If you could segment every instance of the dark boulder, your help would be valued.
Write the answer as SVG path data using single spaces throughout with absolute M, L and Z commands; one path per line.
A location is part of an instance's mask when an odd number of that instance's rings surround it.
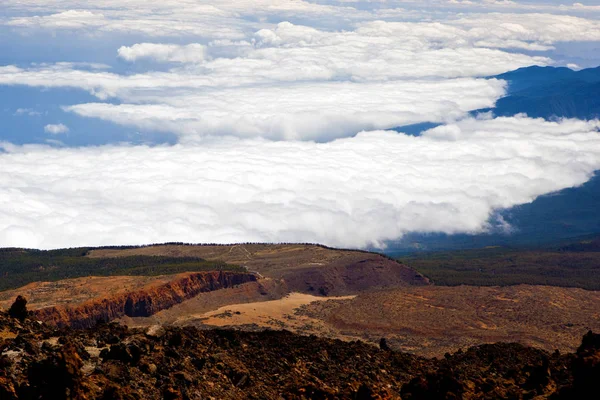
M 23 296 L 19 295 L 11 306 L 8 312 L 11 317 L 18 319 L 22 321 L 28 316 L 27 304 L 27 300 Z

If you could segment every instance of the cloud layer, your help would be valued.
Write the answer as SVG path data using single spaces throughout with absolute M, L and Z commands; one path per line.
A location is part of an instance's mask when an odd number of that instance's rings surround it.
M 52 0 L 5 0 L 2 6 L 14 16 L 3 22 L 8 26 L 24 30 L 82 31 L 91 35 L 104 34 L 141 34 L 151 37 L 181 37 L 200 36 L 210 38 L 242 39 L 246 34 L 260 26 L 263 21 L 278 22 L 289 20 L 309 21 L 312 26 L 347 28 L 358 22 L 366 20 L 410 20 L 439 19 L 452 15 L 466 15 L 476 13 L 500 12 L 504 14 L 544 14 L 600 17 L 600 8 L 596 5 L 577 3 L 571 5 L 551 4 L 547 1 L 533 2 L 493 1 L 459 1 L 431 0 L 426 2 L 395 0 L 377 2 L 329 1 L 248 0 L 244 1 L 211 0 L 209 4 L 191 0 L 150 1 L 146 0 L 100 0 L 84 3 L 77 0 L 63 0 L 59 2 Z M 492 26 L 498 26 L 500 21 L 494 20 Z
M 487 221 L 494 210 L 532 201 L 537 195 L 584 183 L 600 165 L 600 123 L 569 120 L 558 123 L 518 117 L 490 120 L 467 120 L 428 131 L 421 138 L 380 131 L 362 133 L 356 137 L 320 144 L 312 142 L 273 142 L 257 139 L 229 139 L 211 140 L 195 145 L 163 147 L 111 147 L 68 149 L 4 146 L 7 153 L 0 156 L 0 245 L 54 248 L 54 247 L 180 241 L 190 242 L 285 241 L 318 242 L 338 246 L 362 247 L 382 244 L 407 232 L 480 232 L 488 228 Z
M 521 5 L 510 2 L 436 2 L 428 6 L 409 1 L 386 2 L 383 7 L 356 7 L 353 2 L 314 3 L 303 1 L 266 0 L 234 2 L 215 0 L 203 5 L 191 0 L 159 2 L 101 0 L 82 8 L 78 2 L 68 1 L 58 4 L 48 1 L 28 2 L 9 0 L 16 15 L 3 21 L 5 25 L 28 32 L 38 29 L 87 31 L 93 39 L 112 31 L 121 35 L 135 31 L 153 40 L 115 48 L 115 56 L 131 64 L 143 60 L 143 72 L 119 73 L 74 63 L 38 64 L 27 67 L 11 65 L 0 67 L 0 84 L 83 89 L 96 96 L 100 102 L 65 106 L 64 110 L 89 118 L 97 118 L 146 131 L 170 132 L 179 135 L 181 142 L 189 142 L 208 135 L 325 141 L 353 135 L 362 130 L 382 129 L 422 122 L 450 122 L 464 117 L 474 109 L 490 107 L 505 93 L 501 82 L 475 80 L 530 65 L 551 65 L 553 61 L 534 52 L 549 50 L 559 41 L 600 41 L 600 20 L 548 12 L 571 12 L 585 7 L 580 5 L 569 8 L 530 3 Z
M 442 122 L 461 118 L 470 110 L 493 106 L 496 100 L 504 94 L 505 81 L 489 80 L 458 79 L 438 81 L 398 81 L 379 83 L 330 82 L 261 87 L 226 88 L 167 96 L 144 94 L 145 100 L 152 104 L 127 104 L 115 105 L 103 103 L 79 104 L 65 109 L 82 116 L 105 119 L 119 124 L 135 126 L 142 129 L 179 133 L 181 142 L 190 142 L 207 135 L 234 135 L 242 137 L 262 137 L 281 140 L 311 140 L 326 141 L 341 137 L 351 136 L 364 129 L 380 129 L 428 121 Z
M 310 241 L 345 247 L 380 246 L 409 232 L 482 232 L 489 228 L 495 210 L 532 201 L 536 196 L 584 183 L 600 165 L 599 121 L 570 121 L 550 122 L 525 118 L 471 119 L 469 111 L 491 107 L 505 94 L 506 82 L 483 78 L 530 65 L 556 65 L 551 52 L 564 42 L 600 42 L 600 8 L 589 4 L 560 5 L 556 2 L 409 0 L 368 1 L 210 0 L 100 0 L 89 2 L 74 0 L 3 0 L 0 26 L 1 33 L 58 42 L 70 57 L 51 63 L 12 62 L 0 67 L 0 85 L 75 89 L 90 92 L 95 98 L 57 104 L 57 115 L 50 115 L 37 104 L 18 105 L 14 115 L 39 121 L 36 129 L 52 134 L 67 133 L 69 128 L 54 121 L 63 121 L 79 134 L 83 130 L 71 122 L 82 117 L 99 119 L 138 129 L 140 134 L 157 131 L 179 135 L 175 146 L 138 147 L 125 144 L 85 148 L 18 147 L 5 142 L 0 149 L 0 246 L 52 247 L 160 242 Z M 423 122 L 444 124 L 415 137 L 380 130 Z M 85 50 L 100 44 L 110 57 L 71 50 L 72 41 Z M 21 51 L 17 39 L 7 53 Z
M 205 45 L 195 42 L 188 45 L 144 43 L 121 47 L 117 54 L 124 60 L 134 62 L 141 59 L 181 64 L 166 71 L 153 71 L 131 74 L 117 74 L 105 69 L 82 68 L 72 64 L 37 65 L 27 68 L 12 66 L 0 67 L 0 84 L 76 88 L 87 90 L 102 100 L 117 99 L 121 104 L 102 103 L 80 104 L 64 108 L 81 116 L 98 118 L 151 131 L 166 131 L 178 134 L 185 141 L 208 135 L 260 136 L 273 139 L 329 140 L 352 135 L 364 129 L 385 129 L 400 125 L 431 121 L 446 122 L 464 117 L 471 110 L 492 106 L 504 93 L 504 84 L 493 80 L 485 81 L 472 78 L 492 75 L 532 64 L 547 65 L 552 61 L 544 57 L 526 55 L 494 48 L 477 47 L 482 34 L 439 23 L 392 23 L 380 21 L 362 23 L 353 31 L 327 31 L 283 22 L 271 29 L 266 28 L 255 31 L 247 41 L 213 41 Z M 511 36 L 507 44 L 515 44 Z

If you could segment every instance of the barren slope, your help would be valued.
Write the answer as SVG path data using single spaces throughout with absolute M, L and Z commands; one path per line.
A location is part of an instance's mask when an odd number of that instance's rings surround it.
M 304 307 L 300 314 L 324 321 L 331 328 L 337 329 L 341 336 L 359 337 L 374 342 L 385 336 L 394 348 L 426 356 L 438 356 L 474 345 L 498 342 L 516 342 L 548 350 L 574 351 L 579 342 L 579 338 L 589 330 L 600 330 L 600 293 L 573 288 L 519 285 L 510 287 L 415 287 L 361 294 L 351 300 L 314 303 Z
M 132 321 L 127 317 L 146 318 L 185 302 L 174 310 L 148 320 L 167 323 L 221 307 L 225 305 L 278 299 L 292 291 L 314 294 L 322 296 L 352 294 L 367 290 L 414 285 L 428 285 L 428 280 L 413 270 L 395 261 L 374 253 L 331 249 L 315 245 L 233 245 L 223 246 L 158 245 L 135 248 L 76 250 L 66 262 L 61 271 L 67 274 L 81 263 L 99 260 L 112 268 L 111 273 L 127 272 L 141 260 L 150 265 L 157 261 L 156 272 L 163 268 L 159 261 L 188 260 L 200 262 L 213 259 L 215 267 L 223 267 L 224 263 L 242 265 L 231 269 L 251 272 L 203 272 L 151 277 L 137 276 L 84 277 L 51 282 L 36 282 L 0 294 L 0 307 L 7 308 L 17 295 L 25 295 L 38 318 L 60 325 L 91 326 L 98 320 L 112 320 L 119 317 L 134 325 L 148 323 L 144 320 Z M 225 288 L 231 289 L 222 293 L 199 294 Z M 35 269 L 31 260 L 27 259 L 29 269 Z M 46 269 L 56 268 L 50 264 Z
M 411 268 L 378 254 L 358 251 L 332 249 L 316 245 L 302 245 L 243 244 L 245 245 L 158 245 L 135 248 L 113 249 L 96 249 L 89 252 L 88 257 L 121 257 L 143 255 L 178 257 L 197 257 L 212 261 L 218 261 L 245 266 L 248 270 L 257 272 L 264 276 L 279 279 L 283 278 L 290 290 L 319 295 L 345 295 L 367 290 L 414 285 L 429 285 L 428 279 Z
M 246 286 L 198 296 L 148 318 L 128 318 L 123 321 L 130 326 L 145 326 L 158 323 L 204 327 L 229 327 L 249 331 L 264 329 L 284 329 L 300 333 L 347 340 L 363 339 L 376 345 L 383 336 L 393 348 L 419 355 L 440 357 L 449 352 L 475 345 L 500 341 L 518 342 L 548 350 L 574 351 L 581 335 L 590 330 L 600 330 L 600 292 L 591 292 L 579 289 L 540 286 L 488 287 L 415 287 L 364 293 L 343 300 L 333 297 L 319 297 L 296 293 L 279 300 L 272 287 L 263 295 L 248 296 Z M 228 296 L 222 303 L 206 301 L 217 296 Z
M 185 281 L 185 276 L 84 278 L 51 283 L 38 283 L 0 295 L 0 305 L 6 307 L 18 293 L 29 297 L 33 308 L 56 306 L 36 313 L 39 318 L 51 320 L 51 314 L 61 321 L 76 321 L 80 325 L 88 326 L 98 318 L 119 318 L 121 322 L 135 327 L 158 323 L 175 325 L 214 326 L 233 326 L 249 331 L 268 327 L 349 340 L 359 337 L 376 344 L 384 336 L 392 347 L 420 355 L 437 356 L 470 346 L 500 341 L 515 341 L 549 350 L 572 351 L 588 328 L 600 331 L 600 292 L 544 286 L 480 287 L 435 287 L 412 269 L 378 254 L 334 249 L 311 245 L 238 245 L 222 246 L 158 245 L 149 247 L 91 250 L 89 257 L 163 256 L 176 257 L 197 257 L 242 265 L 256 274 L 247 274 L 252 279 L 221 282 L 211 273 L 202 273 L 213 278 Z M 326 300 L 343 295 L 357 295 L 354 299 Z

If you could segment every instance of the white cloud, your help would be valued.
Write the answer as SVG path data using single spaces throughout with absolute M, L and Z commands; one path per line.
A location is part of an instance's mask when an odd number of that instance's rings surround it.
M 38 16 L 15 18 L 7 22 L 7 25 L 12 26 L 35 26 L 49 28 L 82 29 L 85 28 L 96 28 L 102 25 L 105 19 L 104 15 L 100 13 L 96 13 L 89 11 L 67 10 L 67 11 L 45 16 Z
M 14 115 L 17 116 L 21 116 L 25 115 L 30 116 L 41 116 L 42 114 L 41 112 L 28 108 L 19 108 L 15 111 Z
M 66 149 L 4 145 L 6 152 L 0 157 L 0 215 L 0 245 L 49 248 L 80 245 L 133 244 L 169 241 L 203 242 L 276 241 L 308 241 L 340 246 L 362 247 L 398 237 L 409 231 L 480 232 L 487 228 L 487 221 L 493 210 L 532 201 L 538 195 L 584 183 L 600 165 L 600 123 L 571 120 L 552 122 L 517 117 L 489 120 L 467 120 L 428 131 L 420 138 L 385 132 L 365 132 L 356 137 L 320 144 L 312 142 L 271 142 L 259 139 L 233 139 L 207 140 L 197 145 L 162 147 L 110 147 Z
M 588 12 L 600 12 L 600 5 L 588 5 L 578 2 L 577 3 L 573 3 L 572 7 L 577 10 L 582 10 Z M 569 6 L 562 6 L 563 9 Z
M 37 66 L 37 68 L 22 69 L 9 66 L 0 69 L 0 82 L 50 86 L 103 87 L 107 95 L 114 95 L 118 87 L 131 88 L 168 87 L 237 86 L 278 82 L 338 80 L 367 81 L 383 81 L 400 79 L 477 77 L 494 75 L 525 66 L 551 64 L 551 59 L 479 47 L 474 44 L 487 36 L 438 23 L 388 23 L 379 21 L 362 24 L 354 31 L 328 32 L 284 22 L 271 29 L 261 29 L 252 35 L 252 45 L 247 41 L 243 42 L 242 53 L 233 58 L 221 57 L 204 60 L 206 47 L 196 43 L 185 46 L 143 43 L 120 48 L 118 52 L 121 57 L 130 61 L 144 57 L 150 57 L 162 61 L 192 62 L 199 65 L 183 68 L 173 68 L 166 73 L 151 72 L 127 76 L 122 76 L 101 71 L 88 72 L 63 64 Z M 209 43 L 211 53 L 219 53 L 221 47 L 230 48 L 232 41 L 214 41 Z M 512 43 L 516 40 L 509 36 L 506 43 Z
M 121 75 L 102 70 L 89 71 L 62 64 L 34 66 L 26 69 L 13 66 L 0 67 L 0 84 L 16 84 L 47 87 L 75 87 L 87 90 L 101 99 L 116 97 L 123 104 L 79 104 L 66 109 L 88 117 L 95 117 L 144 129 L 174 132 L 183 136 L 219 135 L 260 136 L 277 139 L 307 139 L 324 140 L 351 135 L 363 129 L 378 129 L 427 121 L 443 122 L 463 117 L 468 111 L 493 105 L 504 93 L 502 82 L 452 78 L 487 76 L 534 64 L 547 65 L 552 60 L 494 49 L 478 48 L 473 43 L 481 37 L 455 27 L 438 23 L 388 23 L 381 21 L 361 24 L 354 31 L 326 31 L 284 22 L 272 29 L 262 29 L 254 33 L 251 41 L 239 42 L 240 53 L 235 57 L 206 57 L 207 47 L 201 44 L 171 45 L 143 43 L 120 48 L 119 56 L 130 61 L 146 57 L 161 61 L 180 62 L 186 65 L 161 72 Z M 231 41 L 209 42 L 210 53 L 218 54 L 221 46 L 231 48 Z
M 206 56 L 206 46 L 199 44 L 190 44 L 185 46 L 172 44 L 141 43 L 129 47 L 124 45 L 118 49 L 118 55 L 125 60 L 131 62 L 141 59 L 153 59 L 159 62 L 194 63 L 199 63 L 205 60 Z
M 332 28 L 347 28 L 360 21 L 381 19 L 392 20 L 413 20 L 444 19 L 450 16 L 484 12 L 569 14 L 580 16 L 600 16 L 600 7 L 578 3 L 570 5 L 507 1 L 457 1 L 435 0 L 425 1 L 399 0 L 360 2 L 360 8 L 351 1 L 325 1 L 314 2 L 298 0 L 251 0 L 241 1 L 215 0 L 201 4 L 195 0 L 173 0 L 159 1 L 137 0 L 101 0 L 83 3 L 77 0 L 37 0 L 33 1 L 13 0 L 3 0 L 3 6 L 15 16 L 6 20 L 6 24 L 26 30 L 37 29 L 62 30 L 82 30 L 91 34 L 106 33 L 139 33 L 152 37 L 198 36 L 216 38 L 240 39 L 246 33 L 267 21 L 276 23 L 290 19 L 308 21 L 314 26 Z
M 69 132 L 69 128 L 65 125 L 61 123 L 59 124 L 49 124 L 44 127 L 44 131 L 51 134 L 55 135 L 60 134 L 67 133 Z
M 526 50 L 550 49 L 559 40 L 600 40 L 600 22 L 566 15 L 535 14 L 463 14 L 432 22 L 404 22 L 368 21 L 374 15 L 367 13 L 356 19 L 351 30 L 326 30 L 284 22 L 274 25 L 258 20 L 251 23 L 263 29 L 240 32 L 242 40 L 232 41 L 230 35 L 210 35 L 219 39 L 205 43 L 176 44 L 142 43 L 120 47 L 119 57 L 131 62 L 145 58 L 157 61 L 184 64 L 165 71 L 153 71 L 131 74 L 119 74 L 100 69 L 88 70 L 70 64 L 38 65 L 27 68 L 12 66 L 0 67 L 0 84 L 52 87 L 74 87 L 87 90 L 101 99 L 118 98 L 120 105 L 99 103 L 74 105 L 66 109 L 84 116 L 95 117 L 144 129 L 174 132 L 186 138 L 208 135 L 232 134 L 244 137 L 257 136 L 278 139 L 307 139 L 324 140 L 351 135 L 362 129 L 378 129 L 426 121 L 447 121 L 463 117 L 470 110 L 490 106 L 503 94 L 495 83 L 448 79 L 488 76 L 531 65 L 551 65 L 553 60 L 502 50 L 506 48 Z M 263 0 L 254 16 L 298 8 L 321 16 L 339 12 L 340 7 Z M 195 11 L 221 18 L 237 18 L 250 12 L 247 2 L 233 5 L 219 1 Z M 116 2 L 98 3 L 87 12 L 122 18 L 115 13 Z M 157 13 L 160 21 L 171 12 L 159 5 L 166 14 Z M 86 14 L 83 22 L 94 19 Z M 181 9 L 193 6 L 186 2 Z
M 537 14 L 518 14 L 488 13 L 471 15 L 447 22 L 467 30 L 473 37 L 485 42 L 487 40 L 494 40 L 500 42 L 514 40 L 546 46 L 559 42 L 584 41 L 600 41 L 600 21 L 567 15 Z
M 79 31 L 93 37 L 107 34 L 144 36 L 154 38 L 189 38 L 242 40 L 255 31 L 262 28 L 271 29 L 277 22 L 294 21 L 329 30 L 350 29 L 366 21 L 384 20 L 405 23 L 409 21 L 418 22 L 431 21 L 452 23 L 455 19 L 477 21 L 484 18 L 480 28 L 467 31 L 475 37 L 480 36 L 478 46 L 483 47 L 543 50 L 552 46 L 540 42 L 568 40 L 597 41 L 598 22 L 600 7 L 580 4 L 567 5 L 537 4 L 506 1 L 471 1 L 453 2 L 438 0 L 424 2 L 412 1 L 386 1 L 377 6 L 362 2 L 358 8 L 353 2 L 333 1 L 328 4 L 297 0 L 251 0 L 245 1 L 211 0 L 209 4 L 199 4 L 194 0 L 173 0 L 163 1 L 129 0 L 125 2 L 116 0 L 98 0 L 93 2 L 41 0 L 32 1 L 4 0 L 3 5 L 10 12 L 12 17 L 4 19 L 3 23 L 24 33 L 40 30 L 63 31 Z M 561 32 L 567 33 L 566 37 L 561 36 Z M 527 35 L 521 36 L 525 28 Z M 491 11 L 498 14 L 490 16 Z M 458 23 L 455 28 L 462 28 Z
M 256 49 L 248 53 L 245 60 L 219 60 L 212 63 L 216 68 L 232 69 L 237 68 L 244 73 L 245 61 L 269 70 L 279 65 L 277 74 L 292 73 L 299 78 L 312 78 L 307 72 L 318 72 L 334 79 L 381 80 L 433 77 L 452 78 L 470 76 L 489 76 L 522 66 L 535 64 L 546 65 L 552 61 L 543 57 L 534 57 L 499 50 L 494 47 L 520 47 L 514 45 L 515 39 L 507 38 L 505 43 L 484 48 L 476 44 L 488 35 L 476 35 L 472 32 L 443 23 L 416 23 L 376 21 L 360 24 L 355 31 L 327 32 L 283 22 L 274 29 L 262 29 L 254 35 Z M 255 66 L 257 75 L 262 72 Z M 521 47 L 530 47 L 525 42 Z M 213 68 L 210 63 L 206 68 Z
M 2 6 L 12 10 L 17 16 L 7 19 L 4 24 L 28 32 L 36 30 L 70 31 L 79 30 L 92 36 L 100 34 L 142 34 L 149 37 L 197 37 L 227 39 L 242 39 L 246 34 L 255 30 L 259 26 L 270 25 L 263 21 L 274 20 L 278 21 L 294 18 L 309 19 L 318 24 L 339 26 L 342 21 L 354 21 L 369 17 L 371 12 L 358 10 L 352 7 L 323 5 L 300 0 L 249 0 L 245 1 L 213 0 L 208 4 L 201 4 L 196 0 L 173 0 L 163 1 L 129 0 L 125 2 L 117 0 L 101 0 L 83 4 L 79 1 L 69 0 L 58 2 L 47 0 L 24 2 L 20 0 L 5 0 Z
M 471 110 L 493 106 L 496 100 L 504 94 L 505 82 L 496 80 L 457 79 L 437 81 L 396 81 L 379 83 L 330 82 L 279 86 L 238 88 L 225 88 L 168 97 L 159 93 L 153 96 L 146 93 L 144 99 L 146 104 L 125 104 L 115 105 L 103 103 L 81 104 L 64 108 L 81 116 L 105 119 L 119 124 L 136 126 L 143 129 L 178 133 L 185 142 L 207 135 L 234 135 L 244 137 L 260 136 L 272 139 L 301 140 L 329 140 L 340 137 L 350 136 L 361 130 L 382 129 L 428 121 L 442 122 L 461 118 Z
M 233 15 L 223 15 L 222 11 L 209 6 L 205 7 L 199 6 L 194 9 L 189 9 L 190 13 L 178 12 L 179 7 L 175 5 L 165 13 L 157 13 L 155 9 L 148 8 L 149 2 L 139 2 L 138 5 L 130 4 L 131 8 L 109 4 L 105 9 L 92 6 L 89 10 L 66 9 L 62 3 L 56 13 L 44 15 L 22 16 L 11 18 L 5 24 L 10 27 L 22 29 L 26 32 L 34 30 L 75 31 L 81 31 L 89 35 L 135 33 L 153 37 L 199 36 L 221 38 L 238 39 L 244 37 L 244 29 L 250 29 L 251 24 L 240 20 Z M 199 24 L 197 19 L 203 19 L 203 23 Z M 48 11 L 56 8 L 48 6 Z
M 66 246 L 163 242 L 309 241 L 341 246 L 362 247 L 398 237 L 408 232 L 482 232 L 494 210 L 532 201 L 538 195 L 584 183 L 600 165 L 599 121 L 549 122 L 522 117 L 482 120 L 464 119 L 470 110 L 492 106 L 504 94 L 505 82 L 479 79 L 529 65 L 553 65 L 553 60 L 532 55 L 566 41 L 600 41 L 600 13 L 596 6 L 564 6 L 504 1 L 391 0 L 382 2 L 258 0 L 212 0 L 209 4 L 195 0 L 99 0 L 87 3 L 76 0 L 4 0 L 3 29 L 24 34 L 68 35 L 93 44 L 99 40 L 115 44 L 116 56 L 131 63 L 141 60 L 175 64 L 162 66 L 146 63 L 115 68 L 100 63 L 72 62 L 0 66 L 0 85 L 85 89 L 97 97 L 99 102 L 65 106 L 67 112 L 149 130 L 174 132 L 180 136 L 179 144 L 169 147 L 115 146 L 69 149 L 54 137 L 46 141 L 56 147 L 0 145 L 0 244 L 46 248 Z M 341 140 L 362 130 L 374 130 L 427 121 L 447 123 L 416 137 L 375 130 Z M 69 132 L 64 124 L 49 124 L 44 131 L 53 134 Z M 23 108 L 19 115 L 34 112 Z

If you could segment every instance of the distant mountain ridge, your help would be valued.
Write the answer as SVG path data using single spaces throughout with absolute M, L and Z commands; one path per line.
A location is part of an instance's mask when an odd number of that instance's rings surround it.
M 509 92 L 515 93 L 525 89 L 540 85 L 547 85 L 549 81 L 577 81 L 591 83 L 595 83 L 600 82 L 600 67 L 584 69 L 578 71 L 563 67 L 551 67 L 532 66 L 521 68 L 495 76 L 495 78 L 505 80 L 509 82 Z
M 461 234 L 456 235 L 434 234 L 409 234 L 399 241 L 389 244 L 387 254 L 394 254 L 418 251 L 464 249 L 498 245 L 509 246 L 538 246 L 566 239 L 600 232 L 600 176 L 597 175 L 580 187 L 570 188 L 537 198 L 534 202 L 499 211 L 499 215 L 515 229 L 511 234 L 496 233 L 475 235 Z M 496 102 L 496 107 L 474 111 L 474 115 L 484 112 L 491 112 L 496 116 L 512 116 L 523 113 L 531 117 L 548 119 L 573 118 L 588 120 L 600 118 L 600 67 L 592 68 L 576 71 L 563 67 L 549 67 L 531 66 L 491 77 L 508 81 L 508 95 Z
M 509 83 L 509 95 L 497 101 L 495 109 L 487 109 L 497 116 L 510 116 L 521 113 L 526 113 L 530 117 L 550 119 L 557 118 L 563 118 L 594 119 L 600 117 L 600 67 L 575 71 L 568 68 L 560 67 L 559 68 L 533 66 L 520 69 L 495 76 L 495 78 L 505 80 Z

